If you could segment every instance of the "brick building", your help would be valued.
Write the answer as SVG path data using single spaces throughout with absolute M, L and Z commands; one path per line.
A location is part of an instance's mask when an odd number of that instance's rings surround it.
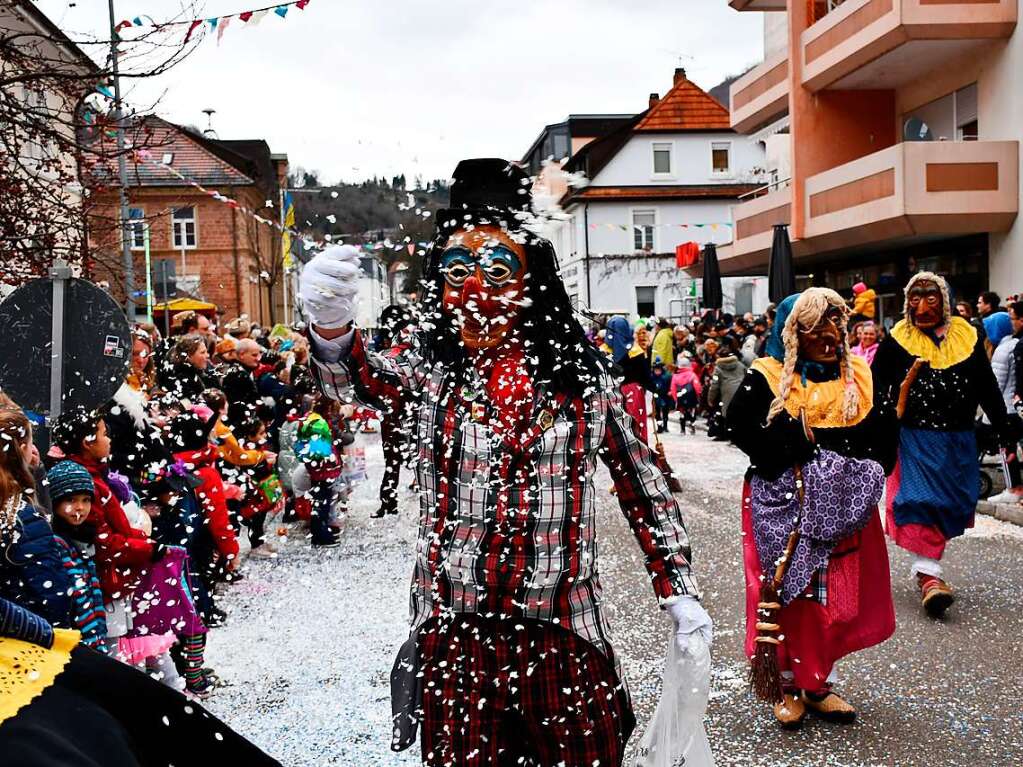
M 135 300 L 139 317 L 146 314 L 145 234 L 148 228 L 151 273 L 157 275 L 161 261 L 173 261 L 179 297 L 193 297 L 216 304 L 222 318 L 229 319 L 244 314 L 265 325 L 282 319 L 281 243 L 279 230 L 261 224 L 245 212 L 215 199 L 184 181 L 170 169 L 199 185 L 233 199 L 266 219 L 279 220 L 279 195 L 288 170 L 286 155 L 272 154 L 265 140 L 217 140 L 158 118 L 148 116 L 132 127 L 134 145 L 148 147 L 149 160 L 133 159 L 129 162 L 129 212 L 132 250 L 135 256 Z M 116 185 L 108 181 L 90 232 L 93 279 L 109 281 L 113 295 L 123 301 L 123 275 L 117 272 L 120 248 Z M 113 169 L 94 169 L 95 174 L 117 179 Z

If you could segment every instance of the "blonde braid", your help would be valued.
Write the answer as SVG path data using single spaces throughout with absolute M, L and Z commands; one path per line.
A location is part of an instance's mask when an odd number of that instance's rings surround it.
M 845 421 L 851 421 L 859 411 L 859 392 L 856 387 L 847 330 L 849 310 L 839 294 L 829 288 L 810 288 L 803 292 L 795 303 L 782 331 L 782 337 L 785 353 L 782 373 L 779 383 L 779 392 L 769 408 L 766 423 L 770 424 L 777 415 L 783 411 L 794 381 L 799 345 L 798 328 L 813 328 L 830 308 L 840 308 L 842 316 L 839 330 L 842 336 L 842 356 L 840 362 L 841 373 L 845 382 L 842 411 Z

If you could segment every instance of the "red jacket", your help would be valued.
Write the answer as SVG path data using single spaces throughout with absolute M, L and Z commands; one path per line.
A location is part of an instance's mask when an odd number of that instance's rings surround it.
M 204 483 L 195 491 L 204 512 L 206 526 L 219 553 L 226 558 L 236 558 L 239 550 L 236 534 L 230 523 L 226 501 L 222 476 L 215 466 L 218 456 L 217 448 L 211 444 L 199 451 L 184 451 L 175 454 L 175 458 L 180 460 Z
M 106 482 L 106 467 L 82 456 L 70 456 L 71 460 L 77 462 L 89 471 L 95 485 L 94 499 L 87 522 L 95 526 L 96 562 L 99 579 L 104 596 L 107 600 L 127 597 L 137 585 L 144 569 L 151 562 L 155 543 L 141 531 L 132 527 L 119 501 Z

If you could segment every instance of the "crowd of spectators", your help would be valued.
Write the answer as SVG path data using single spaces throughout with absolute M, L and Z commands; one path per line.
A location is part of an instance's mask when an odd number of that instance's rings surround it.
M 48 448 L 40 452 L 31 423 L 17 403 L 0 394 L 0 542 L 7 555 L 0 560 L 0 615 L 23 608 L 45 620 L 44 626 L 80 630 L 83 643 L 146 671 L 168 685 L 202 699 L 221 682 L 204 660 L 206 634 L 228 619 L 217 598 L 244 577 L 239 567 L 243 557 L 277 558 L 279 536 L 301 532 L 315 548 L 338 546 L 340 522 L 356 469 L 344 457 L 354 439 L 349 422 L 353 410 L 321 397 L 309 368 L 309 346 L 304 334 L 280 325 L 268 330 L 239 317 L 219 330 L 205 315 L 183 312 L 175 316 L 168 337 L 149 323 L 133 327 L 130 372 L 111 400 L 99 409 L 69 408 L 51 426 Z

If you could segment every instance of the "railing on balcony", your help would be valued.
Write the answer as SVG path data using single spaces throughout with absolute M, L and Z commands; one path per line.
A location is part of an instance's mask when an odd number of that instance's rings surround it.
M 935 65 L 930 57 L 912 55 L 913 50 L 901 57 L 899 67 L 885 67 L 883 59 L 898 48 L 927 40 L 932 47 L 947 41 L 950 57 L 972 55 L 960 46 L 961 41 L 1003 38 L 1011 35 L 1017 21 L 1018 0 L 845 0 L 832 2 L 812 2 L 811 25 L 802 33 L 803 84 L 815 91 L 836 83 L 838 87 L 890 87 L 897 84 L 893 78 L 907 79 L 924 74 Z M 852 85 L 837 82 L 854 73 L 862 75 L 861 68 L 868 68 L 868 75 Z
M 910 142 L 898 144 L 808 178 L 803 201 L 806 218 L 804 237 L 816 251 L 928 234 L 958 234 L 1003 231 L 1012 225 L 1018 210 L 1018 141 L 971 141 L 967 142 Z
M 791 176 L 784 179 L 774 180 L 767 184 L 745 193 L 739 195 L 737 199 L 741 201 L 745 201 L 766 195 L 772 192 L 790 187 L 791 181 Z
M 737 131 L 745 133 L 755 129 L 785 114 L 788 108 L 788 95 L 789 63 L 787 52 L 782 52 L 770 57 L 762 63 L 752 69 L 732 84 L 730 91 L 731 126 Z

